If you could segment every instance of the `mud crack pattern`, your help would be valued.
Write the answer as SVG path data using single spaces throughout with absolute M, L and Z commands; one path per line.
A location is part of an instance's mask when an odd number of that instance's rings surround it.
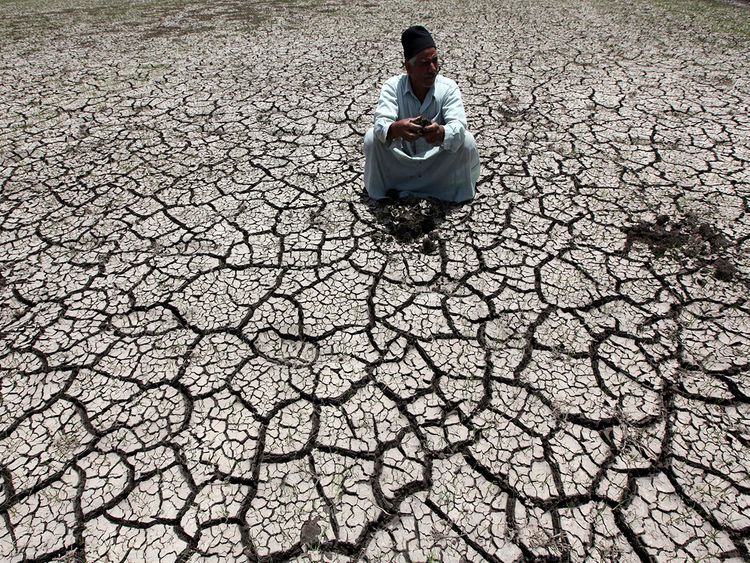
M 748 303 L 750 224 L 750 84 L 747 6 L 714 2 L 714 15 L 690 18 L 689 8 L 671 12 L 668 1 L 449 1 L 153 2 L 138 4 L 9 1 L 0 4 L 0 370 L 0 559 L 11 561 L 288 561 L 747 560 L 750 556 L 750 310 Z M 415 21 L 433 30 L 445 59 L 444 73 L 459 82 L 484 162 L 477 197 L 470 205 L 451 207 L 427 201 L 375 206 L 364 197 L 362 143 L 382 81 L 399 70 L 398 30 Z M 732 30 L 710 25 L 711 18 L 732 18 Z

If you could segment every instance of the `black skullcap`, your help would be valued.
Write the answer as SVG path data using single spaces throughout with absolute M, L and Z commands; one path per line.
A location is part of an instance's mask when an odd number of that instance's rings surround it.
M 404 59 L 408 60 L 425 49 L 430 48 L 436 48 L 435 43 L 430 33 L 425 27 L 417 25 L 409 27 L 402 33 L 401 40 L 404 50 Z

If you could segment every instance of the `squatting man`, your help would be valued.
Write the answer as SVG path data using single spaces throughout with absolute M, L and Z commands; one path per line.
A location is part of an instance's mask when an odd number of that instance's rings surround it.
M 404 51 L 404 65 L 406 73 L 388 79 L 383 86 L 374 116 L 374 126 L 367 133 L 364 140 L 365 162 L 364 180 L 366 189 L 371 198 L 388 200 L 404 197 L 429 197 L 451 202 L 467 201 L 473 199 L 480 168 L 479 156 L 473 136 L 468 132 L 464 107 L 459 88 L 454 81 L 439 74 L 440 66 L 436 45 L 429 31 L 421 26 L 411 26 L 402 33 L 401 40 Z

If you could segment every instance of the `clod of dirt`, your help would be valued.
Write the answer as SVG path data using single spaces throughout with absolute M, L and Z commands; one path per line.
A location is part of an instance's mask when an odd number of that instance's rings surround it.
M 421 220 L 420 226 L 422 233 L 425 234 L 429 233 L 435 230 L 436 226 L 435 220 L 431 217 L 423 217 L 422 222 Z
M 391 242 L 392 238 L 392 236 L 388 234 L 381 232 L 375 232 L 372 236 L 372 240 L 377 243 L 386 243 Z
M 722 233 L 710 225 L 704 223 L 699 226 L 698 233 L 702 238 L 710 244 L 711 250 L 713 253 L 729 246 L 729 242 Z
M 437 246 L 435 242 L 429 238 L 425 238 L 422 243 L 421 248 L 422 253 L 427 254 L 434 254 L 437 250 Z
M 402 242 L 408 242 L 421 235 L 421 232 L 418 225 L 410 222 L 401 222 L 394 224 L 393 234 L 395 238 Z
M 302 526 L 300 532 L 300 543 L 306 546 L 310 546 L 318 544 L 320 540 L 320 535 L 322 530 L 318 522 L 321 517 L 316 515 L 309 518 Z
M 715 260 L 713 265 L 715 269 L 714 274 L 716 278 L 722 281 L 731 281 L 734 277 L 737 271 L 736 267 L 728 260 L 724 258 L 720 258 Z

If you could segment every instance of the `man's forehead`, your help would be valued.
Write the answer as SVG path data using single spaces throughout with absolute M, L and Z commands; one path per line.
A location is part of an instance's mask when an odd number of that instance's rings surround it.
M 438 55 L 437 48 L 427 48 L 416 55 L 416 60 L 419 61 L 432 59 Z

